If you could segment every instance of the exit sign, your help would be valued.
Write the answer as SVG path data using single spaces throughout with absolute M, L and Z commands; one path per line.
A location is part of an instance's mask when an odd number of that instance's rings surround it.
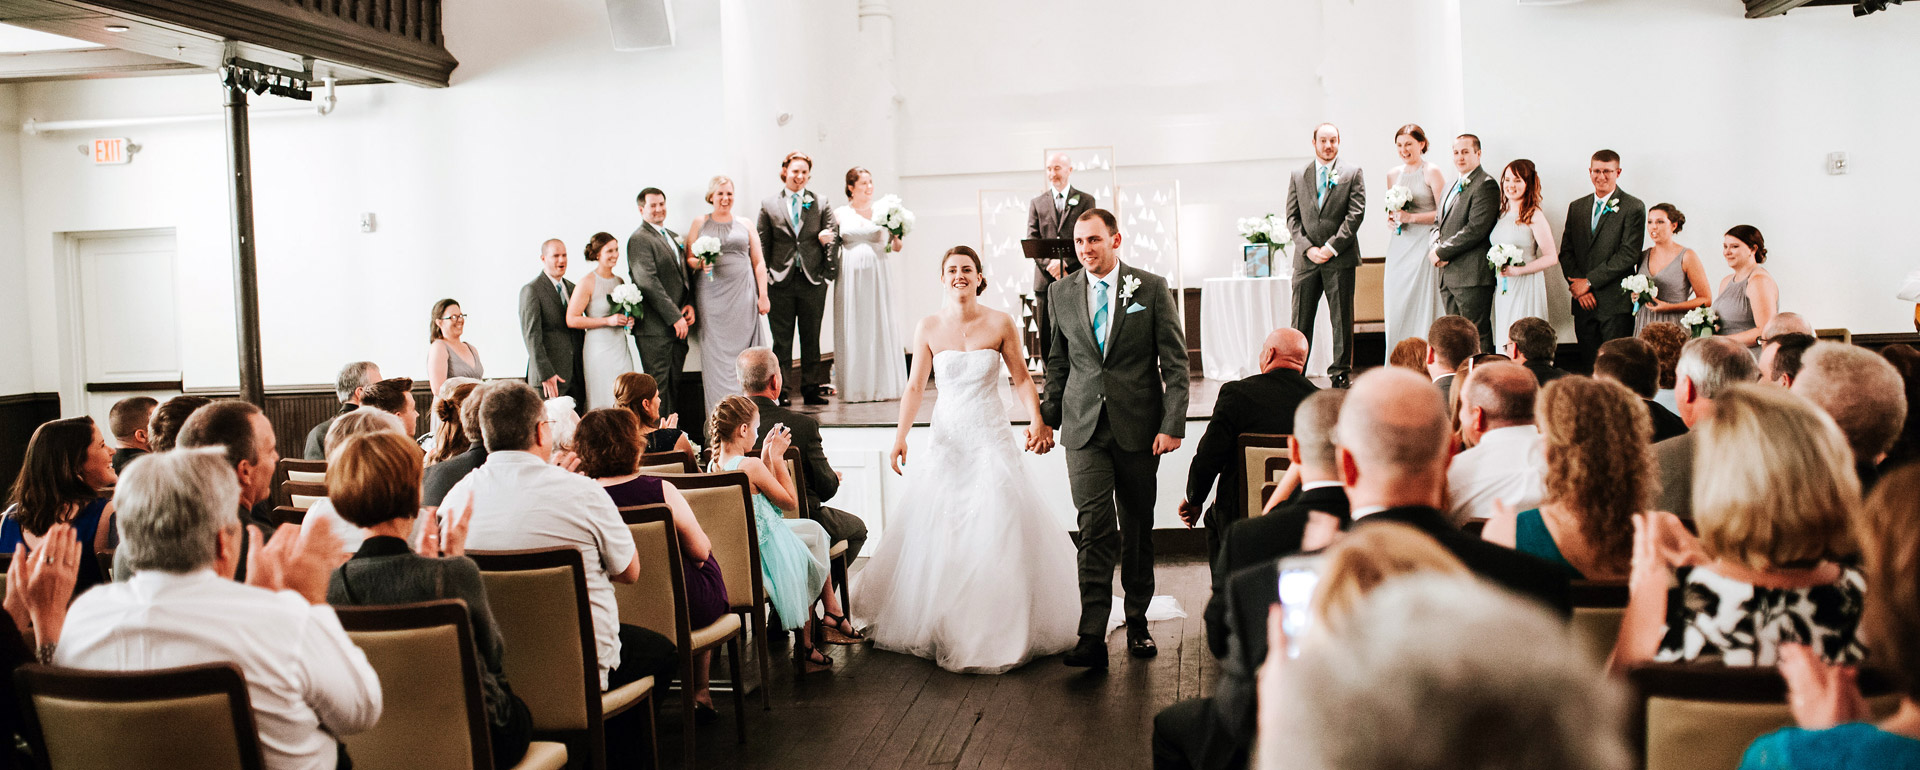
M 125 164 L 130 163 L 129 140 L 124 138 L 94 139 L 92 157 L 95 165 L 106 165 Z

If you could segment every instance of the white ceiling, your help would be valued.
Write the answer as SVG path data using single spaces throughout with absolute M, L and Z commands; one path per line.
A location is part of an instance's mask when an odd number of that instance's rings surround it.
M 88 49 L 105 47 L 100 44 L 4 24 L 0 24 L 0 53 L 22 53 L 57 50 Z

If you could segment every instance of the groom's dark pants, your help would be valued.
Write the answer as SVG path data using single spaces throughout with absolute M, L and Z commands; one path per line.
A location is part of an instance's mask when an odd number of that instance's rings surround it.
M 1071 492 L 1078 516 L 1079 535 L 1078 559 L 1082 612 L 1078 633 L 1083 636 L 1104 637 L 1111 610 L 1114 565 L 1120 563 L 1126 619 L 1143 623 L 1155 587 L 1152 533 L 1158 459 L 1150 450 L 1126 451 L 1115 442 L 1104 407 L 1094 430 L 1084 448 L 1067 450 L 1066 456 Z

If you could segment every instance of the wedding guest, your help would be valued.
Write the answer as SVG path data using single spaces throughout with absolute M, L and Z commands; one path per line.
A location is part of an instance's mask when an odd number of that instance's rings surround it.
M 1453 163 L 1460 175 L 1441 201 L 1436 240 L 1426 258 L 1441 269 L 1440 284 L 1444 310 L 1449 315 L 1464 317 L 1477 329 L 1479 350 L 1493 350 L 1492 308 L 1495 279 L 1486 255 L 1492 246 L 1490 234 L 1498 219 L 1501 198 L 1500 185 L 1481 166 L 1481 142 L 1476 135 L 1462 133 L 1453 144 Z
M 436 508 L 443 502 L 448 491 L 468 474 L 485 463 L 488 453 L 481 427 L 480 411 L 491 385 L 482 385 L 475 388 L 460 404 L 458 417 L 462 432 L 472 443 L 466 451 L 426 467 L 422 484 L 422 506 Z
M 838 278 L 839 266 L 836 244 L 839 227 L 833 215 L 807 187 L 813 163 L 807 154 L 796 151 L 788 153 L 781 162 L 782 191 L 761 203 L 755 230 L 765 255 L 767 311 L 772 337 L 772 348 L 784 372 L 791 369 L 791 354 L 795 332 L 799 332 L 801 353 L 800 394 L 807 405 L 825 405 L 830 391 L 820 355 L 820 325 L 825 312 L 828 284 Z
M 1906 401 L 1908 408 L 1905 422 L 1898 437 L 1882 463 L 1882 468 L 1891 468 L 1920 457 L 1920 352 L 1905 344 L 1893 344 L 1882 349 L 1880 353 L 1892 363 L 1903 379 Z
M 1674 241 L 1673 237 L 1683 230 L 1687 218 L 1672 204 L 1662 202 L 1648 208 L 1647 231 L 1654 245 L 1644 250 L 1639 268 L 1640 274 L 1647 276 L 1655 294 L 1653 302 L 1640 306 L 1635 318 L 1636 336 L 1650 324 L 1661 322 L 1678 323 L 1688 311 L 1712 304 L 1712 295 L 1703 262 L 1693 250 Z
M 362 399 L 363 406 L 379 409 L 399 418 L 404 431 L 411 437 L 418 433 L 419 412 L 412 391 L 415 382 L 411 378 L 399 377 L 379 381 L 364 387 Z
M 117 401 L 110 409 L 108 421 L 117 448 L 113 453 L 111 465 L 116 474 L 122 471 L 129 462 L 152 451 L 149 426 L 152 416 L 159 404 L 158 400 L 148 396 L 134 396 Z
M 212 399 L 196 396 L 183 395 L 171 398 L 157 407 L 151 420 L 150 429 L 151 440 L 150 445 L 154 453 L 166 452 L 174 448 L 180 429 L 194 412 L 200 408 L 212 403 Z
M 1027 218 L 1026 239 L 1059 239 L 1072 240 L 1074 225 L 1081 216 L 1098 207 L 1096 197 L 1069 184 L 1073 170 L 1071 159 L 1064 153 L 1054 153 L 1047 158 L 1044 169 L 1048 190 L 1030 200 Z M 1051 348 L 1052 318 L 1047 299 L 1049 286 L 1055 281 L 1083 268 L 1077 259 L 1037 261 L 1034 266 L 1033 301 L 1033 315 L 1039 338 L 1038 354 L 1044 361 Z
M 1573 298 L 1574 326 L 1584 363 L 1591 364 L 1602 342 L 1633 335 L 1635 320 L 1630 299 L 1620 288 L 1620 281 L 1636 271 L 1644 250 L 1646 210 L 1643 201 L 1617 188 L 1622 169 L 1620 155 L 1604 148 L 1591 156 L 1588 172 L 1594 192 L 1570 202 L 1560 245 L 1560 262 Z
M 1403 164 L 1387 172 L 1386 189 L 1404 188 L 1409 196 L 1407 209 L 1388 212 L 1388 223 L 1394 227 L 1386 258 L 1385 293 L 1386 342 L 1397 350 L 1405 340 L 1420 338 L 1434 319 L 1442 315 L 1442 303 L 1439 290 L 1440 270 L 1426 258 L 1438 217 L 1438 203 L 1445 194 L 1446 183 L 1441 170 L 1424 160 L 1429 144 L 1426 134 L 1418 124 L 1408 124 L 1398 128 L 1393 138 L 1396 151 Z
M 1411 371 L 1422 373 L 1426 373 L 1426 361 L 1429 347 L 1424 337 L 1407 337 L 1395 345 L 1389 357 L 1388 365 L 1405 368 Z
M 1655 355 L 1658 366 L 1657 389 L 1653 400 L 1669 410 L 1677 412 L 1677 404 L 1675 400 L 1676 369 L 1683 347 L 1688 339 L 1686 331 L 1676 323 L 1668 321 L 1654 321 L 1641 327 L 1635 335 L 1648 345 Z
M 826 530 L 831 542 L 846 541 L 845 559 L 850 565 L 862 550 L 867 539 L 868 529 L 863 520 L 853 514 L 822 504 L 834 497 L 839 489 L 842 474 L 834 470 L 825 453 L 820 434 L 820 422 L 812 416 L 792 411 L 776 403 L 774 397 L 783 392 L 783 370 L 770 351 L 764 348 L 750 348 L 740 354 L 733 365 L 746 394 L 757 408 L 761 419 L 756 439 L 761 443 L 776 424 L 785 426 L 788 433 L 788 444 L 801 450 L 801 466 L 807 492 L 802 515 L 819 522 Z M 829 624 L 830 638 L 839 632 L 834 624 Z
M 10 567 L 4 578 L 5 596 L 0 601 L 0 673 L 6 674 L 6 681 L 0 681 L 0 695 L 17 696 L 12 674 L 27 663 L 50 664 L 62 635 L 78 574 L 86 557 L 86 550 L 69 525 L 57 524 L 49 528 L 42 540 L 39 558 L 29 559 L 24 546 L 16 546 Z M 24 724 L 16 696 L 13 703 L 0 703 L 0 730 L 12 735 L 22 735 Z M 9 755 L 15 767 L 25 766 L 26 760 L 16 750 Z
M 1616 384 L 1587 377 L 1567 377 L 1541 391 L 1536 418 L 1543 432 L 1545 467 L 1545 503 L 1533 508 L 1501 500 L 1483 532 L 1484 539 L 1539 557 L 1566 569 L 1572 578 L 1587 580 L 1623 580 L 1628 576 L 1632 551 L 1632 516 L 1649 511 L 1653 489 L 1648 423 L 1632 392 Z
M 1760 375 L 1754 361 L 1737 343 L 1714 337 L 1692 339 L 1684 346 L 1676 370 L 1676 411 L 1690 432 L 1655 444 L 1655 455 L 1660 477 L 1659 492 L 1654 509 L 1673 513 L 1683 519 L 1692 519 L 1696 432 L 1712 417 L 1716 399 L 1734 385 L 1755 382 Z
M 1459 423 L 1471 448 L 1454 456 L 1447 471 L 1450 520 L 1461 522 L 1492 517 L 1500 500 L 1520 511 L 1538 506 L 1546 492 L 1547 461 L 1543 455 L 1543 438 L 1535 426 L 1536 380 L 1518 364 L 1501 362 L 1478 366 L 1462 384 L 1458 409 Z
M 428 465 L 436 464 L 468 451 L 474 442 L 466 432 L 459 417 L 461 405 L 481 383 L 475 382 L 451 382 L 444 389 L 434 405 L 433 422 L 435 426 L 432 434 L 431 451 L 425 458 Z
M 636 203 L 644 221 L 626 241 L 629 277 L 642 293 L 642 300 L 647 310 L 637 321 L 635 332 L 642 369 L 658 383 L 662 415 L 677 414 L 683 403 L 679 396 L 678 383 L 689 349 L 689 334 L 696 317 L 693 301 L 694 291 L 687 269 L 685 247 L 679 235 L 666 227 L 667 205 L 665 192 L 650 186 L 639 193 Z
M 442 299 L 434 304 L 431 317 L 428 365 L 430 392 L 438 395 L 447 379 L 455 377 L 469 378 L 478 381 L 485 381 L 484 369 L 477 348 L 463 339 L 467 316 L 458 302 L 452 299 Z
M 325 455 L 324 441 L 333 420 L 340 415 L 358 408 L 363 402 L 364 388 L 383 379 L 381 372 L 377 365 L 369 361 L 356 361 L 343 366 L 336 378 L 336 395 L 341 404 L 338 413 L 309 429 L 304 445 L 303 458 L 307 460 L 323 460 Z
M 1649 345 L 1634 337 L 1625 337 L 1603 343 L 1594 364 L 1594 377 L 1619 383 L 1643 400 L 1653 442 L 1659 442 L 1688 432 L 1688 426 L 1680 417 L 1654 401 L 1653 396 L 1657 393 L 1658 363 Z
M 54 525 L 67 524 L 81 544 L 85 561 L 80 567 L 75 591 L 84 592 L 104 579 L 92 555 L 109 547 L 115 508 L 113 501 L 101 495 L 99 490 L 115 486 L 118 477 L 111 467 L 112 452 L 90 417 L 83 416 L 46 422 L 35 430 L 27 445 L 21 468 L 9 491 L 8 506 L 0 523 L 0 553 L 14 553 L 23 546 L 29 554 L 40 548 Z
M 1813 327 L 1801 314 L 1788 311 L 1776 313 L 1771 321 L 1764 326 L 1761 338 L 1762 342 L 1777 336 L 1789 333 L 1796 333 L 1817 336 Z
M 643 451 L 647 453 L 674 451 L 682 452 L 690 458 L 696 458 L 692 445 L 684 432 L 677 428 L 677 416 L 664 411 L 664 398 L 654 378 L 647 374 L 635 372 L 623 374 L 614 381 L 614 406 L 630 411 L 637 419 L 638 435 L 642 440 Z
M 568 325 L 568 308 L 577 285 L 565 278 L 568 256 L 564 243 L 558 239 L 550 239 L 542 243 L 540 258 L 543 271 L 520 289 L 518 315 L 528 361 L 526 380 L 547 399 L 570 395 L 578 409 L 584 409 L 587 402 L 581 354 L 584 347 L 584 332 Z
M 703 265 L 701 258 L 690 253 L 687 262 L 694 275 L 696 305 L 700 309 L 699 340 L 702 354 L 701 373 L 707 414 L 725 397 L 743 392 L 733 366 L 736 358 L 746 348 L 771 345 L 765 317 L 770 309 L 769 274 L 762 250 L 762 236 L 734 215 L 734 184 L 729 177 L 715 175 L 709 183 L 705 197 L 713 211 L 695 218 L 686 232 L 696 240 L 710 236 L 720 242 L 720 253 L 710 265 Z
M 1906 386 L 1898 372 L 1886 359 L 1863 348 L 1843 343 L 1820 342 L 1807 350 L 1800 373 L 1790 390 L 1824 411 L 1838 426 L 1850 447 L 1861 490 L 1871 491 L 1878 481 L 1878 465 L 1900 433 L 1911 405 L 1906 402 Z
M 637 364 L 629 350 L 635 318 L 616 311 L 611 294 L 628 280 L 615 272 L 620 258 L 620 243 L 610 233 L 600 232 L 592 235 L 582 254 L 596 266 L 574 289 L 567 306 L 566 325 L 572 329 L 583 330 L 582 367 L 588 409 L 612 406 L 612 382 L 620 374 L 637 370 Z
M 166 453 L 133 465 L 116 492 L 123 538 L 118 552 L 132 576 L 126 581 L 101 586 L 78 596 L 70 610 L 54 660 L 56 665 L 81 670 L 129 671 L 218 662 L 234 663 L 245 676 L 266 768 L 328 768 L 345 755 L 336 736 L 351 735 L 372 727 L 380 717 L 383 701 L 380 682 L 362 652 L 347 636 L 326 599 L 327 574 L 338 548 L 324 530 L 308 536 L 281 535 L 247 558 L 269 568 L 251 570 L 249 585 L 229 580 L 242 551 L 240 522 L 234 512 L 244 506 L 244 491 L 235 485 L 228 460 L 217 449 Z M 198 422 L 219 404 L 195 415 Z
M 1358 234 L 1367 209 L 1362 170 L 1356 165 L 1342 164 L 1339 159 L 1340 131 L 1332 123 L 1322 123 L 1313 132 L 1314 161 L 1291 177 L 1286 207 L 1286 220 L 1295 248 L 1292 285 L 1293 326 L 1311 340 L 1318 306 L 1324 298 L 1333 330 L 1332 358 L 1327 371 L 1332 387 L 1347 388 L 1352 368 L 1353 321 L 1355 273 L 1360 261 Z
M 1763 381 L 1783 387 L 1791 387 L 1802 368 L 1803 355 L 1818 341 L 1814 336 L 1795 332 L 1788 332 L 1766 338 L 1757 361 Z
M 1534 374 L 1537 381 L 1541 386 L 1567 375 L 1566 371 L 1553 367 L 1559 341 L 1558 332 L 1544 319 L 1537 317 L 1525 317 L 1515 321 L 1507 328 L 1508 342 L 1506 351 L 1512 360 Z
M 1456 369 L 1463 363 L 1480 352 L 1477 329 L 1471 320 L 1457 315 L 1447 315 L 1435 320 L 1429 328 L 1427 339 L 1429 350 L 1425 361 L 1426 372 L 1437 388 L 1443 401 L 1450 399 Z
M 1535 165 L 1528 159 L 1519 159 L 1509 163 L 1501 174 L 1500 218 L 1488 236 L 1491 244 L 1516 246 L 1524 265 L 1502 267 L 1497 271 L 1499 290 L 1494 296 L 1492 320 L 1495 342 L 1488 351 L 1504 350 L 1508 345 L 1510 327 L 1521 318 L 1544 318 L 1548 315 L 1545 271 L 1558 263 L 1558 254 L 1547 219 L 1540 207 L 1542 193 Z
M 834 378 L 843 403 L 897 400 L 906 383 L 905 348 L 900 342 L 894 311 L 888 254 L 897 254 L 903 247 L 902 240 L 874 220 L 874 183 L 870 172 L 857 166 L 846 173 L 848 204 L 833 209 L 833 220 L 839 227 L 840 275 L 834 295 L 835 309 Z
M 1319 390 L 1303 374 L 1308 352 L 1308 339 L 1298 330 L 1284 327 L 1273 331 L 1265 339 L 1259 361 L 1262 373 L 1222 385 L 1206 429 L 1197 446 L 1189 469 L 1185 497 L 1177 509 L 1188 528 L 1205 518 L 1209 560 L 1217 558 L 1225 528 L 1246 517 L 1246 505 L 1236 487 L 1245 488 L 1243 473 L 1229 471 L 1242 467 L 1238 439 L 1245 433 L 1288 435 L 1294 433 L 1294 411 L 1304 399 Z M 1214 503 L 1201 512 L 1212 490 Z
M 1758 356 L 1762 328 L 1771 323 L 1778 308 L 1778 284 L 1763 266 L 1768 254 L 1761 231 L 1749 225 L 1736 225 L 1723 237 L 1723 257 L 1733 272 L 1723 280 L 1717 293 L 1715 307 L 1721 322 L 1720 334 L 1748 347 L 1750 354 Z
M 1780 644 L 1812 644 L 1827 662 L 1856 663 L 1866 652 L 1856 633 L 1864 586 L 1863 575 L 1843 559 L 1851 550 L 1849 519 L 1860 500 L 1845 438 L 1831 419 L 1801 399 L 1775 388 L 1737 384 L 1715 399 L 1713 419 L 1695 432 L 1700 474 L 1692 493 L 1699 536 L 1694 541 L 1669 513 L 1636 514 L 1629 602 L 1612 659 L 1617 670 L 1639 662 L 1709 662 L 1732 666 L 1775 666 Z
M 640 422 L 630 410 L 617 408 L 594 410 L 582 417 L 574 438 L 580 460 L 579 473 L 598 482 L 618 507 L 667 504 L 679 542 L 690 626 L 695 629 L 704 629 L 731 611 L 721 570 L 711 549 L 711 542 L 683 495 L 671 483 L 640 473 L 641 445 L 638 439 Z M 696 719 L 705 722 L 717 717 L 709 688 L 711 649 L 695 655 L 693 678 Z
M 406 436 L 398 417 L 379 409 L 361 409 L 337 419 L 327 438 L 327 457 L 330 465 L 344 446 L 356 437 L 377 433 L 393 433 Z M 324 520 L 328 528 L 340 542 L 341 552 L 349 554 L 358 551 L 366 539 L 374 535 L 367 529 L 351 523 L 336 510 L 331 498 L 333 487 L 328 486 L 328 495 L 313 502 L 299 524 L 303 531 L 315 528 Z M 334 478 L 329 466 L 329 483 Z

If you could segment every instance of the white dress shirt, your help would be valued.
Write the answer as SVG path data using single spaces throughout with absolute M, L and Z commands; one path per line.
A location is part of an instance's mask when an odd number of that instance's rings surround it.
M 1068 194 L 1071 186 L 1060 188 L 1050 188 L 1053 202 L 1057 210 L 1064 211 L 1068 206 Z
M 184 574 L 142 570 L 125 582 L 98 585 L 73 603 L 54 659 L 58 665 L 88 670 L 131 671 L 223 662 L 236 664 L 245 677 L 266 766 L 275 770 L 325 770 L 337 766 L 337 734 L 352 734 L 371 728 L 379 719 L 383 705 L 381 686 L 363 652 L 346 636 L 331 606 L 313 605 L 294 591 L 270 591 L 219 577 L 210 568 Z
M 1517 512 L 1539 507 L 1545 495 L 1546 464 L 1543 451 L 1544 439 L 1532 424 L 1490 430 L 1482 435 L 1478 444 L 1454 457 L 1448 471 L 1450 511 L 1455 522 L 1492 517 L 1494 500 L 1503 500 Z
M 607 687 L 608 674 L 619 661 L 618 610 L 610 576 L 623 572 L 636 559 L 637 549 L 616 505 L 602 486 L 583 476 L 560 469 L 525 451 L 490 452 L 486 463 L 472 471 L 448 492 L 441 509 L 459 511 L 470 497 L 474 502 L 466 544 L 468 550 L 487 551 L 571 547 L 581 552 L 595 637 L 602 689 Z

